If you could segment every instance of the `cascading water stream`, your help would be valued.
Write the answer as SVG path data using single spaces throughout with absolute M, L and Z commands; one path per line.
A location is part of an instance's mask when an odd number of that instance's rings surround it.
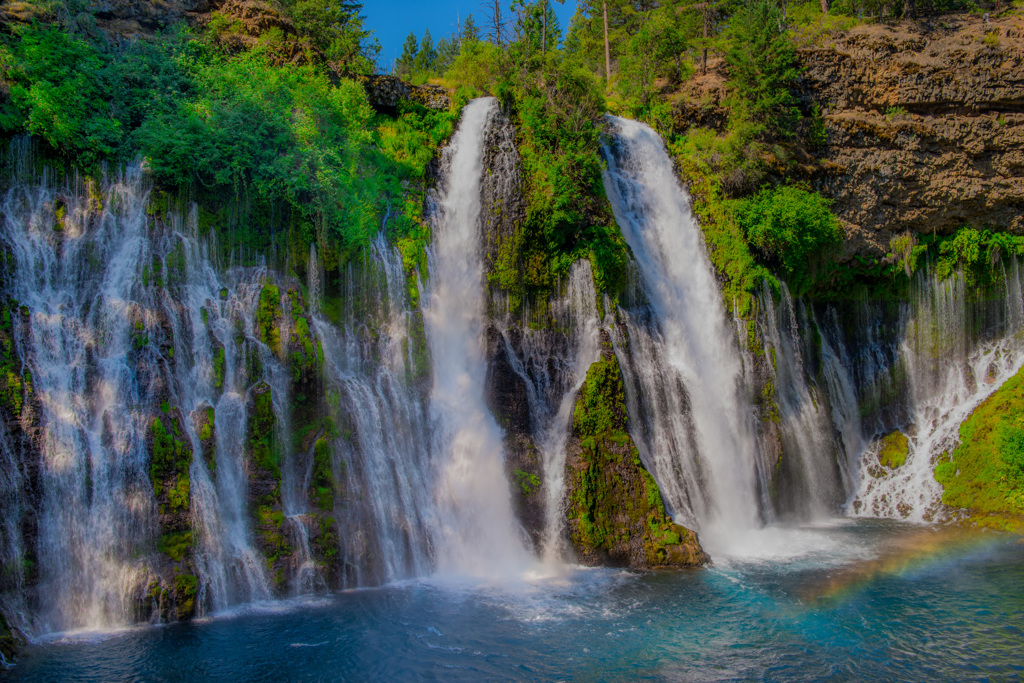
M 913 521 L 934 521 L 944 516 L 939 504 L 942 490 L 933 473 L 939 456 L 957 445 L 959 425 L 972 413 L 973 409 L 1024 366 L 1024 303 L 1019 265 L 1014 257 L 1005 275 L 1005 294 L 1000 310 L 986 311 L 984 302 L 969 301 L 963 274 L 957 273 L 943 280 L 926 271 L 918 276 L 916 300 L 904 309 L 903 334 L 899 360 L 905 370 L 909 393 L 909 450 L 905 464 L 893 470 L 879 467 L 876 448 L 866 450 L 861 459 L 858 487 L 850 507 L 853 514 L 898 518 Z
M 20 471 L 38 471 L 33 508 L 36 528 L 12 529 L 5 553 L 27 553 L 31 544 L 38 573 L 30 632 L 40 633 L 73 628 L 105 628 L 125 625 L 145 615 L 139 607 L 159 572 L 148 551 L 155 543 L 156 516 L 149 470 L 149 428 L 161 402 L 181 410 L 183 435 L 195 455 L 189 470 L 197 570 L 200 576 L 199 611 L 269 596 L 261 560 L 252 549 L 243 525 L 234 523 L 244 508 L 245 486 L 237 451 L 245 421 L 227 318 L 252 305 L 238 299 L 254 289 L 262 272 L 239 273 L 235 279 L 221 283 L 197 237 L 194 211 L 156 230 L 147 214 L 148 192 L 139 166 L 105 178 L 96 190 L 77 180 L 57 185 L 45 170 L 39 178 L 16 177 L 4 201 L 3 245 L 12 258 L 12 271 L 4 284 L 8 295 L 22 306 L 24 323 L 14 326 L 14 342 L 39 406 L 22 418 L 32 442 L 4 449 L 5 458 L 20 450 Z M 206 466 L 191 418 L 215 403 L 224 410 L 217 418 L 220 470 L 216 485 Z M 214 390 L 213 340 L 225 348 L 225 391 Z M 28 510 L 21 504 L 15 512 L 23 519 Z
M 780 439 L 786 463 L 786 490 L 777 497 L 776 506 L 783 512 L 802 519 L 823 518 L 835 515 L 850 492 L 844 490 L 842 470 L 846 468 L 845 456 L 839 463 L 839 446 L 836 442 L 832 417 L 825 402 L 826 396 L 808 382 L 800 331 L 809 327 L 807 317 L 801 307 L 800 314 L 785 284 L 781 282 L 780 301 L 777 307 L 771 291 L 765 283 L 758 300 L 764 339 L 765 351 L 771 355 L 775 403 L 781 428 Z
M 513 512 L 503 465 L 502 433 L 485 404 L 486 362 L 483 351 L 483 334 L 486 309 L 479 220 L 484 135 L 497 103 L 492 97 L 472 101 L 464 108 L 460 125 L 444 155 L 444 186 L 431 211 L 435 240 L 429 252 L 430 276 L 424 313 L 433 373 L 431 408 L 434 453 L 437 460 L 437 563 L 440 571 L 483 577 L 519 575 L 529 566 L 530 558 Z
M 607 164 L 603 180 L 618 223 L 633 253 L 650 307 L 623 312 L 628 335 L 616 337 L 616 352 L 625 374 L 632 436 L 660 486 L 672 513 L 703 530 L 716 529 L 712 535 L 722 538 L 757 527 L 761 518 L 758 503 L 758 466 L 748 410 L 740 395 L 741 362 L 734 337 L 727 323 L 719 290 L 704 250 L 701 234 L 662 140 L 649 126 L 633 121 L 610 116 L 611 133 L 603 151 Z
M 408 380 L 414 373 L 413 351 L 408 335 L 410 312 L 401 255 L 380 236 L 373 244 L 372 261 L 383 271 L 384 287 L 368 283 L 360 287 L 350 286 L 344 295 L 347 300 L 370 296 L 380 297 L 371 303 L 383 314 L 382 333 L 375 343 L 365 331 L 366 322 L 350 316 L 340 328 L 317 316 L 313 321 L 323 344 L 328 395 L 338 395 L 337 418 L 343 409 L 349 420 L 341 437 L 334 440 L 333 449 L 338 456 L 339 481 L 344 482 L 345 502 L 338 510 L 344 561 L 350 572 L 345 578 L 345 586 L 373 585 L 423 575 L 431 570 L 433 541 L 428 524 L 433 504 L 430 496 L 429 437 L 424 406 Z

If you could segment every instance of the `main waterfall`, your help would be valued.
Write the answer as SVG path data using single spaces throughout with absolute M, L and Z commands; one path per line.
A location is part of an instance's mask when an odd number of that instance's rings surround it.
M 497 105 L 492 97 L 472 101 L 465 107 L 458 130 L 444 153 L 444 182 L 433 208 L 434 244 L 430 251 L 430 278 L 424 315 L 433 366 L 431 409 L 434 420 L 433 443 L 439 467 L 437 497 L 439 568 L 443 571 L 482 576 L 519 575 L 531 561 L 513 511 L 503 464 L 502 433 L 485 402 L 486 362 L 483 351 L 485 308 L 483 265 L 480 244 L 480 192 L 484 131 Z
M 604 181 L 618 224 L 635 257 L 644 303 L 623 311 L 625 333 L 616 334 L 616 353 L 625 374 L 631 433 L 674 514 L 704 531 L 705 539 L 755 528 L 761 519 L 760 499 L 763 479 L 751 428 L 751 414 L 744 402 L 741 389 L 742 364 L 733 331 L 727 323 L 720 292 L 704 249 L 702 236 L 662 140 L 648 125 L 610 116 L 611 134 L 603 150 L 607 165 Z

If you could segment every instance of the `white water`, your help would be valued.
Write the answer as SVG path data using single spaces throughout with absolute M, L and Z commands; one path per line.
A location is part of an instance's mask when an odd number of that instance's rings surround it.
M 217 418 L 223 470 L 215 486 L 206 468 L 190 417 L 199 409 L 215 403 L 220 392 L 213 389 L 212 339 L 229 340 L 227 317 L 248 305 L 240 301 L 253 289 L 252 274 L 220 282 L 195 235 L 195 216 L 181 217 L 157 231 L 146 213 L 148 192 L 138 166 L 107 178 L 91 193 L 82 182 L 55 183 L 45 171 L 41 177 L 16 178 L 4 200 L 3 240 L 15 263 L 6 291 L 28 310 L 28 325 L 14 327 L 16 348 L 29 369 L 39 401 L 38 432 L 39 463 L 36 556 L 39 578 L 31 629 L 37 633 L 80 627 L 110 629 L 136 620 L 138 603 L 158 574 L 147 552 L 155 542 L 156 512 L 149 479 L 147 438 L 150 419 L 163 399 L 182 410 L 184 431 L 196 454 L 192 466 L 192 521 L 197 537 L 196 563 L 203 587 L 199 610 L 269 596 L 261 563 L 243 530 L 233 523 L 232 511 L 244 506 L 245 487 L 232 481 L 240 474 L 228 449 L 245 416 Z M 229 355 L 222 404 L 238 389 Z M 19 453 L 23 468 L 34 469 L 34 449 L 25 443 Z M 58 200 L 68 208 L 59 224 L 54 209 Z M 219 302 L 222 285 L 233 291 L 227 301 Z
M 433 366 L 433 387 L 431 393 L 432 440 L 438 469 L 436 497 L 437 565 L 440 572 L 487 578 L 521 575 L 531 560 L 512 510 L 509 488 L 504 474 L 502 433 L 485 403 L 486 360 L 482 349 L 486 305 L 480 239 L 480 182 L 482 171 L 484 133 L 496 106 L 493 97 L 471 101 L 463 110 L 461 123 L 444 154 L 445 181 L 432 212 L 434 242 L 429 253 L 430 277 L 424 311 L 427 335 Z
M 781 429 L 780 438 L 789 481 L 776 502 L 776 509 L 804 520 L 829 518 L 835 514 L 849 492 L 843 490 L 838 459 L 839 446 L 836 442 L 832 418 L 823 395 L 808 380 L 800 332 L 802 326 L 807 331 L 807 319 L 801 303 L 794 303 L 784 282 L 781 286 L 779 306 L 775 305 L 772 293 L 766 283 L 758 297 L 759 319 L 763 324 L 764 347 L 771 360 L 769 366 L 773 368 L 774 400 L 778 410 Z M 796 306 L 801 306 L 799 317 Z
M 878 465 L 877 447 L 868 448 L 861 457 L 859 486 L 849 508 L 855 515 L 888 517 L 921 522 L 941 519 L 945 515 L 940 505 L 941 487 L 934 477 L 934 466 L 943 453 L 957 446 L 959 426 L 978 405 L 1024 365 L 1024 306 L 1019 268 L 1014 258 L 1006 275 L 1005 311 L 999 311 L 994 325 L 985 325 L 983 308 L 968 300 L 963 276 L 958 273 L 943 281 L 926 272 L 919 275 L 916 300 L 906 313 L 899 360 L 905 367 L 910 390 L 909 425 L 905 426 L 909 440 L 909 454 L 904 465 L 891 471 Z M 988 336 L 977 340 L 971 324 L 987 328 Z
M 340 424 L 343 434 L 333 442 L 335 475 L 343 484 L 343 499 L 337 503 L 343 558 L 348 569 L 342 585 L 349 587 L 385 583 L 426 574 L 431 570 L 433 539 L 428 525 L 433 505 L 428 484 L 430 478 L 427 422 L 424 407 L 406 378 L 412 371 L 412 349 L 403 352 L 403 339 L 408 344 L 409 308 L 401 257 L 381 236 L 374 242 L 372 263 L 382 268 L 384 287 L 370 279 L 357 283 L 350 279 L 344 295 L 347 301 L 384 295 L 370 302 L 386 320 L 379 340 L 373 342 L 364 322 L 350 315 L 339 328 L 318 317 L 314 321 L 323 344 L 327 390 L 333 416 Z
M 637 122 L 610 116 L 612 135 L 603 152 L 608 165 L 603 178 L 617 221 L 633 253 L 651 309 L 623 311 L 628 336 L 616 335 L 616 351 L 626 376 L 631 432 L 644 460 L 658 482 L 670 510 L 682 522 L 695 524 L 705 539 L 724 539 L 759 525 L 758 470 L 749 412 L 740 395 L 742 365 L 734 336 L 726 320 L 719 291 L 684 189 L 680 184 L 661 138 L 649 127 Z

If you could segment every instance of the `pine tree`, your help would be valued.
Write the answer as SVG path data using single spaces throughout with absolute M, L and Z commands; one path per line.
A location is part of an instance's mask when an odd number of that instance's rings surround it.
M 395 74 L 401 76 L 408 76 L 413 72 L 419 48 L 419 43 L 414 32 L 410 32 L 403 44 L 403 51 L 401 57 L 397 60 L 395 68 Z
M 428 28 L 426 29 L 420 44 L 419 50 L 414 59 L 414 67 L 413 71 L 417 73 L 430 73 L 433 69 L 437 58 L 437 54 Z
M 454 61 L 459 53 L 458 40 L 457 36 L 453 35 L 450 39 L 445 37 L 439 41 L 437 49 L 437 56 L 434 69 L 437 73 L 441 74 L 445 73 Z
M 729 84 L 745 102 L 751 120 L 768 132 L 790 138 L 800 111 L 796 107 L 796 99 L 790 91 L 798 74 L 795 48 L 786 30 L 783 11 L 776 0 L 748 0 L 730 18 L 731 47 L 726 55 L 730 76 Z
M 463 23 L 460 32 L 460 49 L 463 44 L 477 42 L 480 40 L 480 33 L 472 14 L 468 14 Z

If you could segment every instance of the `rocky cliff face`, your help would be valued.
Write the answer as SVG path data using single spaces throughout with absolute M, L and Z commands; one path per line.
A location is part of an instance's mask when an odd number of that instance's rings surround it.
M 884 255 L 893 236 L 906 232 L 949 233 L 966 224 L 1017 233 L 1024 232 L 1024 18 L 1012 17 L 990 22 L 974 16 L 946 16 L 927 21 L 859 27 L 799 53 L 805 70 L 801 84 L 804 101 L 819 103 L 829 139 L 818 153 L 823 163 L 816 182 L 823 193 L 835 199 L 834 209 L 848 230 L 847 254 Z

